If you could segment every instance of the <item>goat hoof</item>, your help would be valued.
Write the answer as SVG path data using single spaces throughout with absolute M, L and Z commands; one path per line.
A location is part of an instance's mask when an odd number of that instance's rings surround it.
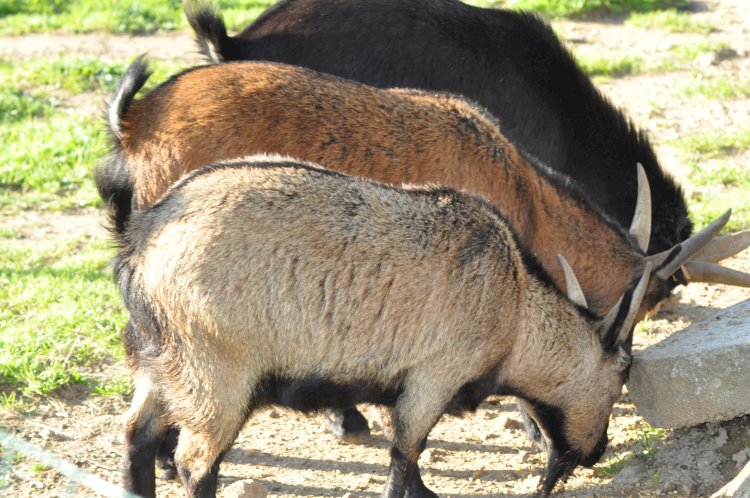
M 364 444 L 369 440 L 370 432 L 368 422 L 360 412 L 353 408 L 341 412 L 332 410 L 328 412 L 328 417 L 327 426 L 335 436 L 344 442 L 352 444 Z

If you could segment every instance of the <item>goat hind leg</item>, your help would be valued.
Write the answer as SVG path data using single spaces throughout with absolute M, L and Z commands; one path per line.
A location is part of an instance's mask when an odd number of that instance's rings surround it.
M 125 417 L 126 421 L 125 435 L 127 448 L 123 468 L 125 489 L 143 497 L 155 497 L 156 478 L 155 473 L 156 454 L 163 440 L 166 428 L 163 418 L 163 408 L 149 379 L 144 375 L 135 374 L 134 378 L 135 387 L 133 399 L 129 410 Z
M 421 479 L 417 463 L 418 458 L 425 446 L 427 436 L 442 414 L 448 401 L 452 396 L 448 393 L 441 393 L 431 390 L 427 387 L 412 386 L 403 392 L 391 414 L 392 427 L 394 434 L 394 441 L 391 450 L 391 462 L 385 488 L 382 498 L 401 498 L 405 496 L 412 498 L 433 498 L 437 496 L 425 486 Z

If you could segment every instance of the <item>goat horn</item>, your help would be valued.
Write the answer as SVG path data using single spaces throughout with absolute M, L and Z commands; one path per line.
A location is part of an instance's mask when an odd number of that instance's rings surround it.
M 642 251 L 646 252 L 650 241 L 652 216 L 650 185 L 644 169 L 641 163 L 637 163 L 637 174 L 638 192 L 635 211 L 632 223 L 629 232 L 635 240 Z
M 609 344 L 616 345 L 623 344 L 628 338 L 646 291 L 647 285 L 651 274 L 652 268 L 651 262 L 647 262 L 644 271 L 635 288 L 633 291 L 626 317 L 625 317 L 614 341 L 607 340 L 612 334 L 611 330 L 620 312 L 620 309 L 623 303 L 623 296 L 619 300 L 602 321 L 600 329 L 605 345 Z
M 588 308 L 587 301 L 578 281 L 571 267 L 567 261 L 562 255 L 558 253 L 557 257 L 561 266 L 562 267 L 565 279 L 568 297 L 572 302 L 585 308 Z
M 717 237 L 710 241 L 708 245 L 696 254 L 694 260 L 699 261 L 715 263 L 738 253 L 750 246 L 750 231 L 741 232 Z
M 723 284 L 735 286 L 750 287 L 750 274 L 708 262 L 694 260 L 689 262 L 683 267 L 683 271 L 686 277 L 689 282 L 702 282 Z
M 715 220 L 699 232 L 681 243 L 681 249 L 675 258 L 662 268 L 655 273 L 660 279 L 665 280 L 671 276 L 678 268 L 682 266 L 695 257 L 697 253 L 707 245 L 712 239 L 727 223 L 731 215 L 731 208 L 720 217 Z

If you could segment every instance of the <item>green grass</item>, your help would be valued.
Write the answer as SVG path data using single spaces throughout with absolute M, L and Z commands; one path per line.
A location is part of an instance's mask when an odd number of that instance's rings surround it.
M 704 53 L 715 52 L 722 50 L 731 48 L 730 44 L 725 41 L 718 40 L 716 41 L 710 41 L 686 45 L 678 45 L 673 47 L 670 51 L 677 62 L 689 62 L 694 60 Z
M 728 232 L 733 232 L 750 229 L 750 201 L 747 197 L 747 190 L 741 189 L 730 189 L 722 192 L 690 199 L 688 204 L 689 215 L 698 231 L 723 214 L 729 209 L 732 209 L 732 216 L 723 231 Z
M 654 28 L 665 30 L 671 32 L 683 32 L 707 34 L 713 31 L 713 27 L 706 23 L 695 20 L 691 14 L 684 12 L 680 12 L 674 9 L 656 11 L 631 13 L 625 24 L 632 26 L 649 29 Z
M 685 85 L 682 90 L 683 95 L 689 96 L 700 95 L 712 99 L 728 99 L 745 98 L 750 97 L 750 78 L 743 78 L 723 76 L 715 76 L 706 78 L 697 79 Z
M 87 367 L 100 362 L 112 362 L 122 358 L 120 331 L 126 319 L 108 265 L 114 252 L 106 242 L 73 235 L 46 240 L 22 241 L 22 228 L 1 228 L 0 234 L 0 406 L 17 411 L 27 410 L 30 395 L 47 395 L 66 385 L 83 383 L 96 395 L 128 394 L 130 381 L 122 375 L 87 375 Z M 66 109 L 59 103 L 72 96 L 82 95 L 104 105 L 107 93 L 111 93 L 130 61 L 118 60 L 105 61 L 74 56 L 40 58 L 16 63 L 0 62 L 0 208 L 6 217 L 29 210 L 44 213 L 100 205 L 92 180 L 93 167 L 108 153 L 108 140 L 103 120 L 100 114 Z M 147 86 L 154 86 L 181 68 L 180 63 L 152 63 L 155 72 Z
M 686 4 L 686 0 L 508 0 L 503 6 L 537 12 L 553 17 L 572 17 L 595 14 L 620 14 L 630 12 L 641 12 L 682 7 Z
M 94 167 L 108 152 L 108 141 L 104 122 L 99 113 L 87 115 L 62 109 L 58 101 L 64 96 L 92 92 L 90 98 L 103 110 L 107 94 L 112 92 L 130 61 L 107 62 L 74 56 L 63 57 L 35 59 L 14 65 L 0 63 L 0 134 L 3 138 L 0 150 L 0 208 L 5 210 L 24 209 L 61 210 L 100 205 L 91 180 Z M 183 67 L 178 63 L 155 62 L 151 65 L 155 72 L 147 84 L 147 89 L 156 85 Z
M 704 165 L 706 159 L 719 157 L 737 150 L 750 148 L 750 129 L 730 133 L 715 132 L 685 138 L 678 143 L 692 159 L 693 165 L 688 181 L 697 188 L 688 201 L 690 216 L 698 230 L 731 208 L 733 212 L 725 230 L 731 232 L 741 230 L 750 229 L 750 199 L 747 195 L 750 190 L 750 166 L 728 166 L 720 162 L 710 167 Z
M 37 94 L 37 98 L 44 103 L 45 99 L 38 96 L 61 90 L 71 94 L 99 92 L 103 95 L 113 92 L 122 75 L 131 61 L 105 61 L 98 58 L 69 55 L 68 56 L 46 57 L 37 58 L 17 64 L 12 64 L 0 62 L 0 88 L 12 89 L 25 94 L 28 99 Z M 144 89 L 149 89 L 185 67 L 181 62 L 165 61 L 148 61 L 153 74 Z M 0 109 L 4 109 L 2 97 L 4 89 L 0 95 Z M 31 118 L 31 112 L 23 115 Z M 37 112 L 38 117 L 42 113 Z
M 656 451 L 655 445 L 657 441 L 661 441 L 668 433 L 665 429 L 650 427 L 644 427 L 636 431 L 640 443 L 643 450 L 642 455 L 648 457 L 653 457 Z
M 31 119 L 0 126 L 5 138 L 5 145 L 0 151 L 0 206 L 4 206 L 10 199 L 23 201 L 17 194 L 29 194 L 24 207 L 55 207 L 59 209 L 96 205 L 96 199 L 91 179 L 92 166 L 107 153 L 107 139 L 98 120 L 72 113 L 56 111 L 43 120 Z
M 620 473 L 625 467 L 629 461 L 630 461 L 637 456 L 629 450 L 621 453 L 616 453 L 611 457 L 607 459 L 602 463 L 595 465 L 595 470 L 607 477 L 611 478 Z
M 691 183 L 696 186 L 716 186 L 718 185 L 729 188 L 738 188 L 750 191 L 750 167 L 744 168 L 739 168 L 722 165 L 711 168 L 700 167 L 698 164 L 694 164 L 689 178 Z
M 99 31 L 114 32 L 147 33 L 187 28 L 180 0 L 57 0 L 47 5 L 43 1 L 9 0 L 0 0 L 0 34 L 13 35 L 35 32 L 47 32 L 54 31 L 76 33 Z M 263 10 L 274 3 L 274 0 L 222 0 L 219 4 L 230 29 L 234 30 L 242 28 L 257 17 Z
M 704 158 L 714 158 L 719 157 L 733 153 L 737 151 L 750 148 L 750 128 L 731 131 L 715 130 L 699 134 L 684 137 L 676 142 L 677 146 L 686 152 L 694 156 L 698 156 Z
M 712 41 L 672 47 L 667 57 L 654 57 L 646 59 L 637 56 L 607 57 L 582 53 L 573 53 L 582 70 L 597 80 L 603 78 L 615 78 L 639 74 L 675 71 L 686 67 L 702 54 L 708 53 L 730 48 L 729 43 L 722 41 Z M 747 82 L 743 80 L 736 82 L 729 80 L 723 84 L 723 89 L 732 89 L 742 96 L 747 88 Z
M 9 246 L 0 253 L 0 376 L 3 380 L 3 391 L 19 390 L 25 394 L 48 394 L 63 386 L 74 383 L 86 383 L 96 390 L 100 385 L 106 391 L 111 390 L 109 386 L 85 375 L 83 368 L 96 362 L 121 358 L 120 331 L 126 321 L 108 265 L 114 252 L 106 242 L 71 235 L 66 238 L 42 241 L 28 246 Z
M 582 56 L 577 56 L 577 60 L 582 69 L 591 76 L 620 77 L 635 74 L 641 72 L 643 65 L 643 60 L 637 57 L 610 58 Z

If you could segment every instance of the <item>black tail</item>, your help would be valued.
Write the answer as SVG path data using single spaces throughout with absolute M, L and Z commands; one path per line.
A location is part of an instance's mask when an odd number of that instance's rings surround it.
M 132 206 L 133 188 L 129 168 L 121 153 L 122 129 L 122 122 L 132 102 L 135 95 L 143 86 L 151 74 L 142 54 L 129 67 L 120 82 L 107 110 L 107 121 L 111 137 L 113 150 L 106 162 L 97 168 L 95 174 L 95 183 L 100 196 L 108 207 L 111 226 L 113 231 L 118 238 L 124 231 L 130 217 Z
M 196 35 L 196 41 L 201 52 L 213 63 L 218 63 L 233 59 L 233 41 L 228 35 L 222 16 L 208 0 L 183 0 L 183 7 L 188 21 Z

